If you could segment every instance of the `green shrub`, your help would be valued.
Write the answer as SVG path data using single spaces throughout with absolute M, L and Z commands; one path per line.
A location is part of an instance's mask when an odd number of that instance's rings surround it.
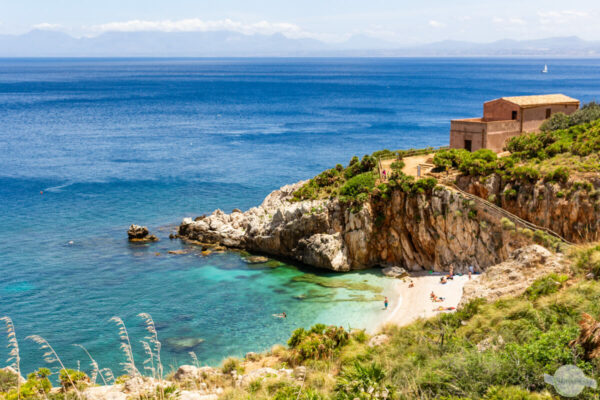
M 347 367 L 343 369 L 337 381 L 336 388 L 336 400 L 353 400 L 357 399 L 364 400 L 394 398 L 395 390 L 390 384 L 386 384 L 385 380 L 386 376 L 382 367 L 375 363 L 364 366 L 356 361 L 351 367 Z
M 504 196 L 508 199 L 515 199 L 517 196 L 517 191 L 514 189 L 506 189 L 503 193 Z
M 491 386 L 488 390 L 482 400 L 553 400 L 553 396 L 547 393 L 539 394 L 541 393 L 532 393 L 525 389 L 515 386 L 506 387 L 500 386 Z
M 17 386 L 17 375 L 11 372 L 3 370 L 0 370 L 0 392 L 6 392 L 12 388 Z
M 356 342 L 360 343 L 364 343 L 367 341 L 368 337 L 368 336 L 365 330 L 363 329 L 359 330 L 354 330 L 351 335 L 351 336 Z
M 500 221 L 502 226 L 502 229 L 505 230 L 515 230 L 515 223 L 505 217 L 502 217 Z
M 374 188 L 375 184 L 375 179 L 374 174 L 370 172 L 366 172 L 355 176 L 348 180 L 342 187 L 339 194 L 355 199 L 359 194 L 363 193 L 368 194 Z
M 426 193 L 430 193 L 437 184 L 437 180 L 434 178 L 429 177 L 427 178 L 423 178 L 418 180 L 413 184 L 412 191 L 414 193 L 420 193 L 418 194 Z
M 553 273 L 546 276 L 538 279 L 533 282 L 531 286 L 527 289 L 525 293 L 528 298 L 533 301 L 540 297 L 557 292 L 568 279 L 568 275 L 561 275 Z
M 540 130 L 545 131 L 553 131 L 562 129 L 566 129 L 570 127 L 572 122 L 571 117 L 563 113 L 560 112 L 553 114 L 550 118 L 543 122 L 541 126 L 540 125 Z
M 80 384 L 89 383 L 89 379 L 87 375 L 83 371 L 79 371 L 71 369 L 61 369 L 59 372 L 59 379 L 60 383 L 63 388 L 68 388 L 73 386 L 73 385 L 79 388 Z
M 221 369 L 224 374 L 229 374 L 234 371 L 241 372 L 243 371 L 240 360 L 234 357 L 227 357 L 223 362 Z
M 348 343 L 349 339 L 349 335 L 342 327 L 328 326 L 321 324 L 316 324 L 308 331 L 302 328 L 296 329 L 288 341 L 288 344 L 292 350 L 294 358 L 298 363 L 308 359 L 317 360 L 330 358 L 335 352 Z
M 512 176 L 514 179 L 526 181 L 535 181 L 540 178 L 540 174 L 539 170 L 531 167 L 525 166 L 519 166 L 512 169 Z
M 569 170 L 565 167 L 559 167 L 546 174 L 547 175 L 543 178 L 547 181 L 552 182 L 558 182 L 565 183 L 568 181 L 569 175 Z

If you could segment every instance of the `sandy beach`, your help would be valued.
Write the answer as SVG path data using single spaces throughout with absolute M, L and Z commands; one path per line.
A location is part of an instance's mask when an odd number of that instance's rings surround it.
M 456 308 L 460 301 L 462 296 L 464 284 L 468 281 L 468 276 L 464 275 L 460 276 L 456 275 L 453 280 L 448 280 L 447 284 L 440 284 L 440 278 L 445 274 L 439 273 L 430 274 L 428 273 L 416 273 L 407 278 L 400 279 L 396 282 L 394 287 L 396 296 L 391 297 L 391 302 L 388 308 L 389 314 L 381 322 L 380 327 L 389 323 L 402 326 L 410 323 L 420 318 L 427 318 L 438 314 L 441 312 L 454 312 L 452 311 L 439 311 L 438 307 L 452 307 Z M 442 302 L 433 302 L 430 297 L 432 291 L 439 297 L 444 299 Z M 479 275 L 473 275 L 472 279 L 478 279 Z M 409 287 L 411 280 L 414 284 L 414 287 Z

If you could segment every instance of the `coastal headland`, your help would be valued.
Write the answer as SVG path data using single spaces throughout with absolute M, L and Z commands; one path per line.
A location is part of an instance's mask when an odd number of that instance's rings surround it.
M 389 399 L 422 398 L 500 399 L 504 398 L 557 399 L 544 380 L 543 373 L 552 374 L 561 366 L 572 363 L 596 379 L 600 374 L 597 312 L 600 295 L 600 246 L 595 242 L 598 238 L 599 151 L 600 119 L 515 138 L 507 144 L 508 153 L 500 157 L 489 150 L 426 149 L 419 154 L 385 150 L 339 165 L 309 180 L 274 191 L 257 207 L 228 214 L 218 210 L 208 216 L 184 219 L 175 237 L 204 247 L 242 249 L 251 252 L 289 259 L 339 273 L 377 267 L 394 268 L 396 297 L 389 305 L 388 314 L 374 332 L 319 324 L 294 330 L 286 346 L 278 345 L 263 353 L 248 353 L 243 359 L 227 358 L 219 368 L 188 364 L 166 372 L 160 359 L 160 343 L 154 321 L 147 317 L 150 374 L 142 374 L 130 354 L 126 332 L 122 330 L 127 374 L 115 379 L 96 369 L 90 377 L 80 371 L 63 369 L 60 388 L 51 388 L 44 369 L 20 379 L 18 369 L 2 371 L 8 382 L 5 399 L 19 398 L 20 387 L 55 398 L 124 399 L 130 398 L 203 400 L 214 399 Z M 409 156 L 433 153 L 431 172 L 416 177 L 403 172 Z M 381 159 L 387 159 L 391 173 L 382 174 Z M 596 393 L 591 389 L 583 393 L 591 399 Z M 47 346 L 42 338 L 34 337 L 35 342 Z

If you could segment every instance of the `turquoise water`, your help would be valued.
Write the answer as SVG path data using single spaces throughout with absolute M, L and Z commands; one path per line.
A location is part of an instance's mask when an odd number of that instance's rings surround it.
M 321 322 L 371 329 L 384 313 L 378 296 L 390 294 L 390 282 L 373 271 L 335 275 L 291 265 L 249 267 L 237 253 L 214 254 L 203 258 L 194 247 L 186 255 L 170 255 L 166 252 L 187 247 L 178 241 L 170 241 L 167 236 L 182 218 L 221 209 L 253 207 L 278 186 L 308 178 L 336 163 L 383 148 L 402 148 L 447 145 L 450 118 L 480 116 L 483 101 L 505 95 L 562 92 L 585 101 L 600 99 L 600 69 L 598 60 L 497 60 L 407 59 L 209 60 L 0 60 L 0 297 L 0 316 L 10 315 L 15 321 L 25 372 L 44 365 L 41 351 L 24 337 L 37 333 L 48 339 L 69 366 L 88 366 L 85 356 L 73 343 L 85 345 L 102 366 L 120 373 L 117 327 L 107 321 L 114 315 L 122 317 L 129 327 L 139 366 L 143 357 L 140 341 L 145 334 L 137 313 L 149 312 L 156 321 L 167 365 L 190 363 L 189 351 L 194 351 L 203 363 L 216 364 L 225 356 L 266 349 L 287 339 L 294 328 Z M 336 289 L 293 280 L 306 273 L 315 273 L 329 281 L 342 280 L 371 284 L 382 291 Z M 125 238 L 129 223 L 145 224 L 162 239 L 150 245 L 132 245 Z M 5 338 L 0 335 L 0 361 L 6 357 Z M 546 61 L 552 72 L 544 76 L 538 72 Z M 271 316 L 284 310 L 290 316 L 285 321 Z

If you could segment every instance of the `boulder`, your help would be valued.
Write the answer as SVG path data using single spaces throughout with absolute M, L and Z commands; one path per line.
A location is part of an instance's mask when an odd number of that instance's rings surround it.
M 204 366 L 206 367 L 198 367 L 190 365 L 183 365 L 178 368 L 173 377 L 174 381 L 180 381 L 201 380 L 209 376 L 216 376 L 222 374 L 220 369 Z
M 384 334 L 380 334 L 375 336 L 374 336 L 369 340 L 368 345 L 369 347 L 373 347 L 380 346 L 389 342 L 390 339 L 388 335 Z
M 306 376 L 306 367 L 304 366 L 299 366 L 295 368 L 294 367 L 293 376 L 298 380 L 304 380 Z
M 27 381 L 22 377 L 24 376 L 19 375 L 16 370 L 12 367 L 10 366 L 6 366 L 8 367 L 0 368 L 0 371 L 10 373 L 16 376 L 18 376 L 20 383 L 24 383 Z
M 150 235 L 147 227 L 138 225 L 132 224 L 127 231 L 128 237 L 130 241 L 156 241 L 159 239 L 154 235 Z
M 389 266 L 391 267 L 386 267 L 382 269 L 382 273 L 386 276 L 394 278 L 403 278 L 408 276 L 408 272 L 403 268 L 396 266 Z
M 293 374 L 293 370 L 289 369 L 283 369 L 277 370 L 269 367 L 265 367 L 250 372 L 246 374 L 241 377 L 241 385 L 245 386 L 258 379 L 270 377 L 282 377 L 284 376 L 289 377 Z
M 122 390 L 121 385 L 110 385 L 108 386 L 100 386 L 90 387 L 86 389 L 83 393 L 84 398 L 88 400 L 126 400 L 127 396 Z
M 179 400 L 217 400 L 218 398 L 218 394 L 212 393 L 207 393 L 199 391 L 194 391 L 184 390 L 182 391 L 181 391 L 178 397 Z

